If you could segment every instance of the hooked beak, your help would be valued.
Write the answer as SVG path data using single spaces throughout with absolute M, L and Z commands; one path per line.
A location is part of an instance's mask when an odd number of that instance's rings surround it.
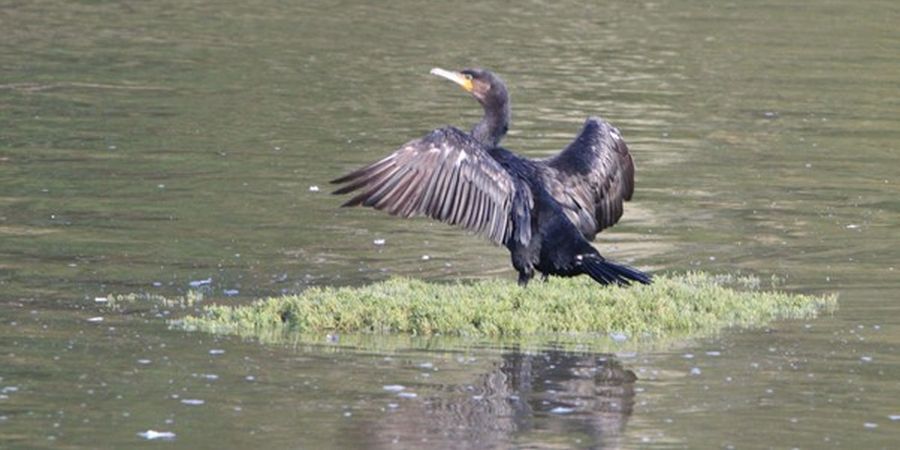
M 439 76 L 447 79 L 461 86 L 465 91 L 470 93 L 473 91 L 474 87 L 472 80 L 462 73 L 458 72 L 445 70 L 440 68 L 432 68 L 430 74 Z

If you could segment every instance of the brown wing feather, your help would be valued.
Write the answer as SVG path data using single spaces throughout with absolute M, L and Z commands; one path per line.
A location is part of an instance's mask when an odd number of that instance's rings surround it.
M 562 152 L 546 161 L 550 169 L 547 175 L 551 193 L 559 202 L 565 206 L 567 215 L 576 224 L 587 239 L 592 240 L 598 232 L 615 224 L 623 214 L 623 202 L 631 199 L 634 188 L 634 164 L 627 147 L 618 130 L 607 122 L 597 117 L 590 117 L 586 121 L 581 132 Z
M 497 244 L 504 243 L 513 229 L 510 217 L 515 190 L 515 186 L 511 176 L 491 157 L 479 142 L 456 128 L 449 127 L 436 130 L 423 138 L 409 142 L 387 157 L 332 181 L 346 185 L 336 190 L 335 194 L 359 192 L 342 206 L 368 206 L 402 217 L 423 215 L 482 234 Z

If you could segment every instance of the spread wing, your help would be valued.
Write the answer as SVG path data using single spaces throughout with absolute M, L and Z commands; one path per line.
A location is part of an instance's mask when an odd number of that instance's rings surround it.
M 552 195 L 563 205 L 568 216 L 588 240 L 592 240 L 598 232 L 615 224 L 623 214 L 623 202 L 631 199 L 634 188 L 634 164 L 627 147 L 618 130 L 603 119 L 591 116 L 586 121 L 580 134 L 560 154 L 545 160 L 550 169 L 549 178 L 556 180 L 550 182 Z
M 514 205 L 515 184 L 511 176 L 491 157 L 480 143 L 467 134 L 453 127 L 436 129 L 423 138 L 409 142 L 385 158 L 332 181 L 344 185 L 333 193 L 340 194 L 358 191 L 356 195 L 341 206 L 368 206 L 402 217 L 424 215 L 484 235 L 496 244 L 503 244 L 513 231 L 513 222 L 510 213 Z

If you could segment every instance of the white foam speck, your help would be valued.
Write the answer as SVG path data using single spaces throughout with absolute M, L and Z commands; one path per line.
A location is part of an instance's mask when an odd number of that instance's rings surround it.
M 139 431 L 138 436 L 148 440 L 174 440 L 176 436 L 174 432 L 164 431 L 146 430 L 148 431 L 140 432 Z
M 558 406 L 550 410 L 551 413 L 556 414 L 569 414 L 575 411 L 575 409 L 574 408 Z
M 182 399 L 181 402 L 183 404 L 192 406 L 196 406 L 205 404 L 205 400 L 199 399 Z
M 399 392 L 405 390 L 405 386 L 401 385 L 384 385 L 383 388 L 385 391 L 394 392 Z
M 212 277 L 204 279 L 191 281 L 189 283 L 190 288 L 191 287 L 196 288 L 204 286 L 209 286 L 212 282 Z

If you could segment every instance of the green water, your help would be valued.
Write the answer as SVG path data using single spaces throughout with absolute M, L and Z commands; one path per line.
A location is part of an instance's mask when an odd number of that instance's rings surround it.
M 482 2 L 478 4 L 393 2 L 178 1 L 134 2 L 6 1 L 0 11 L 0 448 L 179 448 L 666 447 L 893 448 L 900 439 L 900 187 L 900 4 L 892 1 L 742 2 Z M 360 284 L 398 274 L 436 280 L 514 276 L 505 251 L 446 226 L 422 220 L 402 221 L 367 210 L 338 210 L 327 181 L 445 123 L 467 127 L 480 116 L 478 106 L 452 85 L 427 74 L 432 67 L 491 67 L 507 81 L 513 102 L 513 128 L 504 145 L 531 156 L 550 155 L 565 145 L 588 115 L 601 115 L 621 128 L 637 163 L 637 191 L 620 224 L 597 240 L 603 254 L 651 271 L 701 270 L 782 277 L 785 289 L 810 293 L 839 292 L 840 311 L 812 322 L 779 322 L 764 330 L 735 331 L 661 351 L 621 351 L 612 355 L 519 349 L 511 343 L 341 337 L 305 343 L 273 345 L 173 331 L 153 312 L 110 313 L 94 301 L 111 292 L 185 293 L 193 282 L 210 279 L 207 295 L 224 302 L 244 302 L 261 295 L 300 291 L 307 286 Z M 173 441 L 149 440 L 137 434 L 149 430 L 175 432 Z

